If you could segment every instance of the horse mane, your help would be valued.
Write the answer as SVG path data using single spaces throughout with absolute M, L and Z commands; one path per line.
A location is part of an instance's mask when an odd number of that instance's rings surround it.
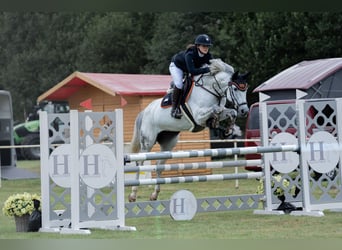
M 220 58 L 216 58 L 218 59 L 211 59 L 210 62 L 211 67 L 213 67 L 217 69 L 217 72 L 221 72 L 221 71 L 231 74 L 235 73 L 234 72 L 234 68 L 231 66 L 222 61 Z

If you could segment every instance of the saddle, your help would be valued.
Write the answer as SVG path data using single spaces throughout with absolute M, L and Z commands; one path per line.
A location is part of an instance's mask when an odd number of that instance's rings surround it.
M 183 88 L 181 100 L 181 106 L 183 107 L 191 92 L 193 82 L 193 78 L 189 75 L 188 75 L 184 77 L 183 82 Z M 161 105 L 162 108 L 170 108 L 168 107 L 172 106 L 172 91 L 174 87 L 174 83 L 173 80 L 170 84 L 170 87 L 165 96 L 162 98 Z
M 193 79 L 190 75 L 186 75 L 183 80 L 183 89 L 181 98 L 181 102 L 180 106 L 185 116 L 193 125 L 192 129 L 190 130 L 193 132 L 197 132 L 203 130 L 205 127 L 198 125 L 195 121 L 193 117 L 191 112 L 186 103 L 192 91 L 193 83 Z M 166 95 L 162 98 L 161 103 L 161 107 L 164 108 L 168 108 L 172 106 L 172 90 L 174 86 L 173 80 L 170 84 L 170 88 Z

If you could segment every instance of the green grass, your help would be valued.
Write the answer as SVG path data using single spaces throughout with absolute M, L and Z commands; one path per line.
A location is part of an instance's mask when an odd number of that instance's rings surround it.
M 16 233 L 14 219 L 0 214 L 0 239 L 7 239 L 119 239 L 238 239 L 342 239 L 342 213 L 324 211 L 325 217 L 313 217 L 284 215 L 280 216 L 270 215 L 254 215 L 252 210 L 239 211 L 198 213 L 191 221 L 174 221 L 170 216 L 166 216 L 139 218 L 130 218 L 126 219 L 126 226 L 136 226 L 137 231 L 133 232 L 125 231 L 115 231 L 95 229 L 91 229 L 91 235 L 63 235 L 56 233 Z M 238 189 L 235 188 L 235 181 L 226 181 L 216 182 L 175 184 L 163 185 L 159 199 L 169 199 L 174 192 L 180 189 L 186 189 L 192 192 L 198 198 L 202 197 L 228 195 L 254 193 L 258 184 L 257 180 L 240 180 Z M 40 179 L 32 180 L 2 180 L 1 184 L 0 201 L 1 207 L 9 195 L 26 191 L 40 193 Z M 20 161 L 17 166 L 39 172 L 39 161 Z M 146 186 L 139 188 L 138 200 L 146 200 L 154 188 Z M 221 170 L 216 172 L 231 172 L 234 170 Z M 130 190 L 127 188 L 126 196 Z

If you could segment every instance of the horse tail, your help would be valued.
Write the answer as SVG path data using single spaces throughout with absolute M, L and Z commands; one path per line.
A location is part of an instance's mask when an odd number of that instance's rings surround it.
M 142 122 L 143 115 L 143 111 L 139 113 L 135 121 L 134 129 L 133 134 L 133 136 L 130 145 L 130 149 L 129 153 L 138 153 L 140 150 L 140 130 Z

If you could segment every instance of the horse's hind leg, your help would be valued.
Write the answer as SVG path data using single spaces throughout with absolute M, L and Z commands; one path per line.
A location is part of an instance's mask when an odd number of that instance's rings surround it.
M 150 200 L 152 201 L 153 200 L 157 200 L 158 198 L 158 196 L 160 192 L 160 184 L 156 184 L 154 190 L 150 196 Z M 158 160 L 157 163 L 157 165 L 160 165 L 165 164 L 166 160 Z M 158 171 L 157 169 L 156 174 L 156 178 L 160 178 L 161 176 L 161 172 L 163 171 Z
M 140 138 L 140 151 L 141 153 L 145 153 L 150 152 L 152 148 L 155 143 L 157 135 L 153 134 L 146 134 L 141 133 Z M 128 196 L 128 200 L 131 202 L 132 202 L 136 201 L 137 197 L 138 187 L 136 186 L 132 186 L 131 192 Z M 138 166 L 142 166 L 144 162 L 145 161 L 139 161 L 135 163 Z M 140 173 L 141 172 L 137 171 L 136 176 L 136 180 L 140 179 L 139 178 Z
M 138 187 L 136 186 L 132 186 L 131 191 L 131 192 L 128 196 L 128 201 L 131 202 L 135 202 L 137 198 Z M 136 173 L 136 177 L 135 177 L 137 181 L 139 178 L 140 173 L 138 170 Z M 136 165 L 138 166 L 140 165 L 137 161 Z
M 160 145 L 161 151 L 172 151 L 172 150 L 176 145 L 178 140 L 178 136 L 179 132 L 162 132 L 158 135 L 157 140 Z M 160 184 L 156 184 L 153 192 L 150 197 L 150 200 L 157 200 L 160 192 Z M 157 161 L 157 165 L 161 165 L 166 163 L 164 162 L 168 161 L 164 159 L 163 160 L 159 160 Z M 157 169 L 156 174 L 156 178 L 160 178 L 161 176 L 161 172 L 163 171 L 158 171 Z

